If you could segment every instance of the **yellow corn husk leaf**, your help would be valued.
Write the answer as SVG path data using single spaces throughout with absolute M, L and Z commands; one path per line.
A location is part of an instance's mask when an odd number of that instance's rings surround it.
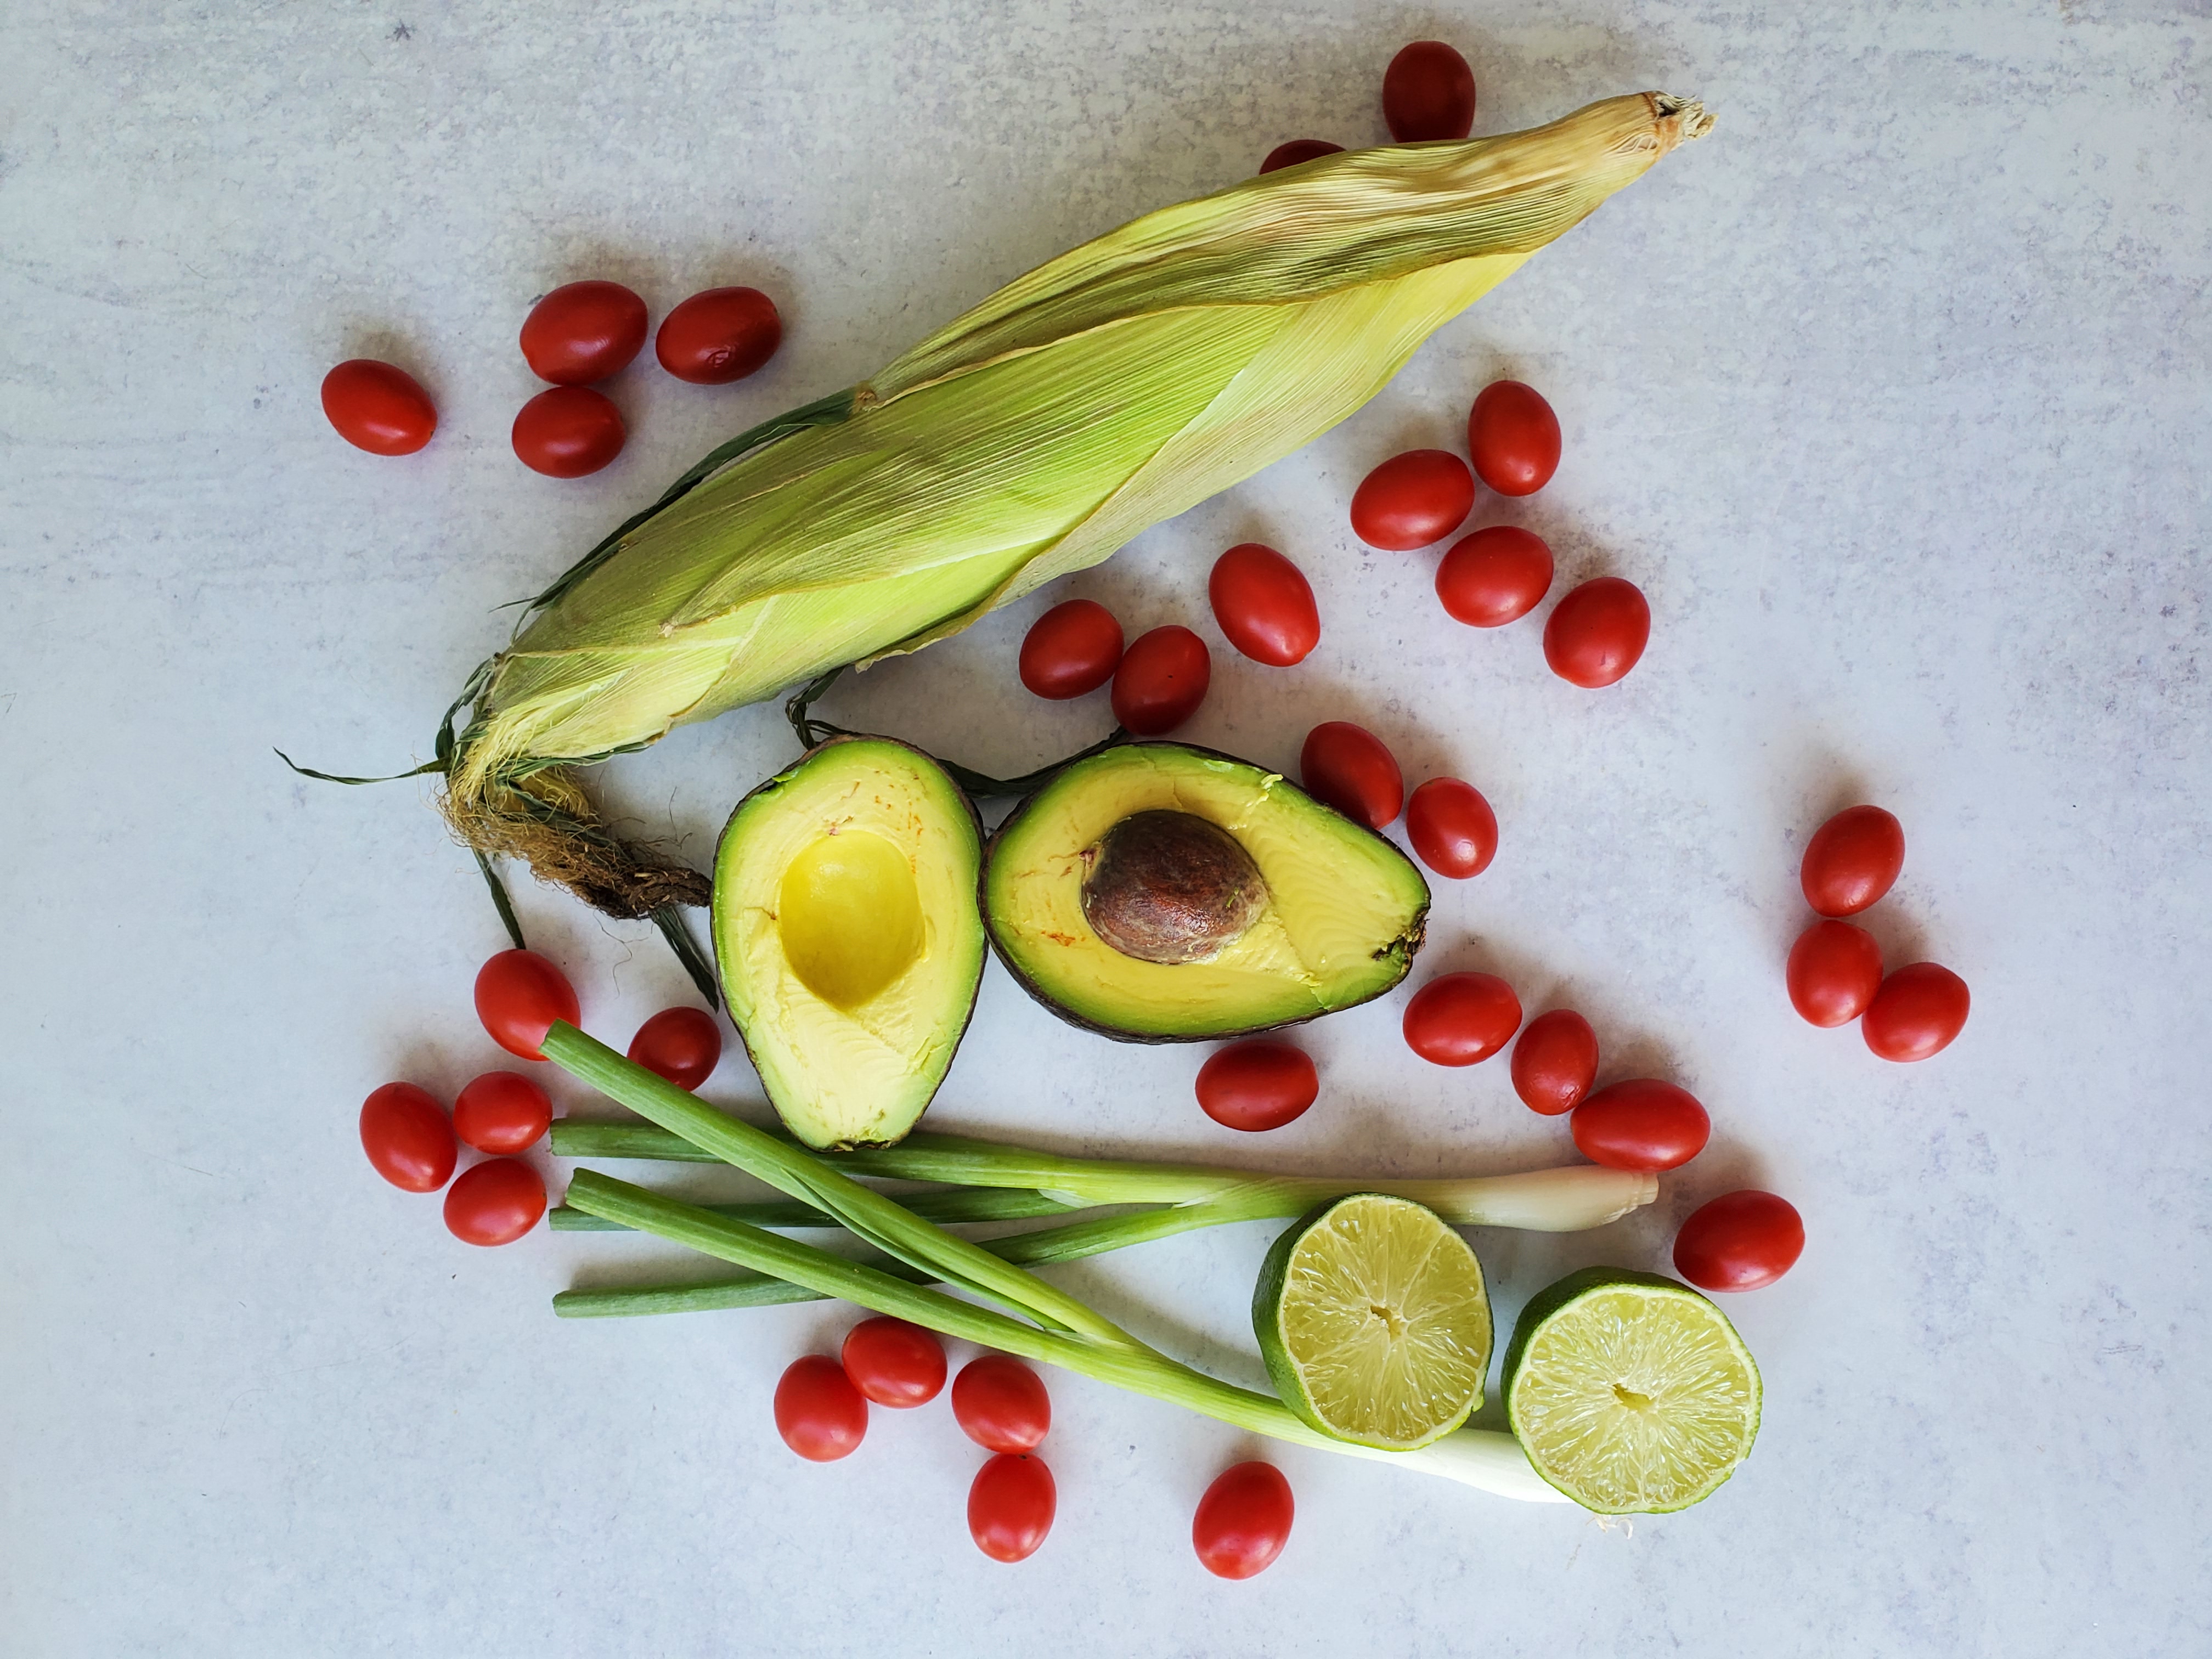
M 452 799 L 463 803 L 548 763 L 600 758 L 848 663 L 920 647 L 1057 576 L 1099 562 L 1139 532 L 1265 467 L 1347 416 L 1381 388 L 1427 336 L 1711 120 L 1697 103 L 1643 93 L 1601 101 L 1544 128 L 1493 138 L 1386 148 L 1330 156 L 1151 214 L 1018 278 L 854 390 L 848 409 L 738 459 L 653 514 L 557 590 L 483 674 L 448 774 Z

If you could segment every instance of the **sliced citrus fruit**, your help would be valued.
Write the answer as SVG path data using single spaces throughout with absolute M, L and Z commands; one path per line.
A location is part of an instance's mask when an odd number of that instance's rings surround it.
M 1493 1335 L 1482 1268 L 1467 1243 L 1430 1209 L 1406 1199 L 1365 1193 L 1334 1200 L 1316 1208 L 1279 1237 L 1263 1265 L 1254 1301 L 1255 1328 L 1270 1372 L 1285 1403 L 1314 1427 L 1339 1438 L 1382 1449 L 1407 1450 L 1427 1444 L 1459 1426 L 1479 1404 Z
M 1697 1504 L 1727 1480 L 1751 1449 L 1760 1417 L 1762 1383 L 1752 1356 L 1725 1316 L 1706 1297 L 1669 1279 L 1599 1267 L 1567 1276 L 1532 1299 L 1516 1326 L 1503 1371 L 1509 1424 L 1537 1473 L 1575 1501 L 1598 1513 L 1666 1512 Z

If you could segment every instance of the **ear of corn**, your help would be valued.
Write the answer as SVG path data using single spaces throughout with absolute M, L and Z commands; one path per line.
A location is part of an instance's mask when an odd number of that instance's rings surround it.
M 1498 137 L 1334 155 L 1149 215 L 1021 276 L 852 392 L 787 418 L 767 441 L 665 501 L 543 598 L 513 643 L 473 681 L 474 718 L 450 749 L 447 809 L 458 830 L 481 849 L 524 854 L 548 878 L 603 890 L 610 872 L 582 884 L 520 819 L 589 821 L 572 784 L 546 769 L 601 759 L 838 666 L 922 647 L 1058 576 L 1103 560 L 1134 535 L 1289 453 L 1360 407 L 1427 336 L 1711 120 L 1698 104 L 1649 93 L 1603 100 L 1547 127 Z

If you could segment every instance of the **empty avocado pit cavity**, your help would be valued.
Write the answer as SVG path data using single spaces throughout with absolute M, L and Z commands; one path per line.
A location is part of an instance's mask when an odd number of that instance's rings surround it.
M 777 922 L 787 958 L 799 981 L 831 1006 L 849 1011 L 866 1004 L 891 985 L 921 957 L 926 939 L 922 912 L 912 867 L 902 852 L 878 835 L 849 830 L 823 836 L 802 849 L 787 867 L 779 888 Z
M 1255 861 L 1236 838 L 1209 820 L 1182 811 L 1156 809 L 1136 812 L 1116 822 L 1086 854 L 1088 869 L 1082 884 L 1083 914 L 1100 939 L 1125 956 L 1155 963 L 1178 964 L 1210 959 L 1243 934 L 1266 906 L 1268 890 Z

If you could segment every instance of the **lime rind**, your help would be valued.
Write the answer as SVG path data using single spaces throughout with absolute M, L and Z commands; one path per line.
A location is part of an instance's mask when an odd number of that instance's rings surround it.
M 1462 1238 L 1426 1207 L 1404 1199 L 1366 1193 L 1334 1200 L 1316 1208 L 1279 1237 L 1263 1267 L 1254 1301 L 1255 1328 L 1273 1380 L 1285 1403 L 1310 1425 L 1337 1438 L 1385 1450 L 1413 1450 L 1459 1427 L 1480 1404 L 1493 1334 L 1481 1267 Z
M 1517 1323 L 1505 1358 L 1504 1386 L 1509 1424 L 1537 1474 L 1574 1501 L 1598 1513 L 1663 1513 L 1698 1503 L 1729 1479 L 1751 1449 L 1759 1423 L 1762 1387 L 1755 1361 L 1724 1315 L 1707 1298 L 1671 1279 L 1609 1267 L 1573 1273 L 1534 1297 Z

